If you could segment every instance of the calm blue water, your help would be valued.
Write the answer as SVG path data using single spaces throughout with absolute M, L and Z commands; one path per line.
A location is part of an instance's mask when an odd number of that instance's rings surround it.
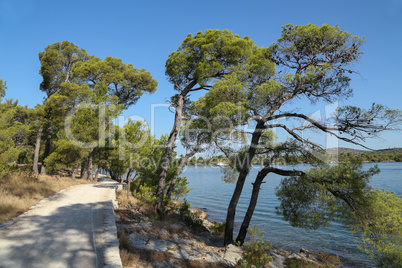
M 261 231 L 264 231 L 265 235 L 264 239 L 270 240 L 272 244 L 278 247 L 297 251 L 301 248 L 305 248 L 313 251 L 320 251 L 330 254 L 336 254 L 341 256 L 348 260 L 357 261 L 356 265 L 349 266 L 362 267 L 373 266 L 368 257 L 357 249 L 355 239 L 350 232 L 342 228 L 341 224 L 333 223 L 329 227 L 311 231 L 292 227 L 285 221 L 275 214 L 275 206 L 280 205 L 275 194 L 275 189 L 279 184 L 282 176 L 271 174 L 265 178 L 266 183 L 262 184 L 258 202 L 251 224 L 251 226 L 257 225 Z M 226 183 L 221 180 L 223 173 L 220 167 L 208 166 L 188 166 L 182 175 L 187 176 L 190 187 L 194 188 L 186 198 L 192 203 L 192 207 L 205 209 L 210 216 L 208 220 L 213 221 L 222 222 L 226 217 L 226 211 L 232 195 L 235 185 Z M 377 163 L 382 172 L 372 177 L 371 182 L 372 186 L 377 187 L 396 192 L 398 195 L 402 194 L 402 163 Z M 243 217 L 246 211 L 251 193 L 252 188 L 251 181 L 252 183 L 261 167 L 253 167 L 246 181 L 245 186 L 237 207 L 236 216 L 236 225 L 240 226 Z M 307 169 L 308 165 L 296 165 L 294 166 L 287 166 L 286 169 Z M 371 163 L 364 164 L 365 169 L 375 165 Z M 235 230 L 235 238 L 237 234 L 237 230 Z

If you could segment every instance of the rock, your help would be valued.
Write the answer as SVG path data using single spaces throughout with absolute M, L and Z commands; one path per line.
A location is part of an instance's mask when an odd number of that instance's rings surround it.
M 127 230 L 135 230 L 140 229 L 140 225 L 137 223 L 130 223 L 132 224 L 127 224 L 125 225 Z
M 202 242 L 207 245 L 211 243 L 210 242 L 208 238 L 204 236 L 195 236 L 195 239 L 200 242 Z
M 193 241 L 185 240 L 177 239 L 179 240 L 174 240 L 172 241 L 179 245 L 184 245 L 189 246 L 191 247 L 194 243 Z
M 240 247 L 230 244 L 227 248 L 224 254 L 224 260 L 225 260 L 234 265 L 234 264 L 238 263 L 236 262 L 242 258 L 242 250 Z
M 140 249 L 145 249 L 147 248 L 146 245 L 148 241 L 148 237 L 135 233 L 133 233 L 129 235 L 129 238 L 133 247 Z
M 209 251 L 208 253 L 207 251 L 207 256 L 202 258 L 204 260 L 208 262 L 222 262 L 222 255 L 217 252 L 213 251 Z
M 182 237 L 186 238 L 190 236 L 190 235 L 187 231 L 183 231 L 182 233 Z
M 306 249 L 301 248 L 299 252 L 303 254 L 305 254 L 306 257 L 310 257 L 311 256 L 315 257 L 317 254 L 313 252 Z
M 149 250 L 162 251 L 168 251 L 168 249 L 173 248 L 175 248 L 177 245 L 173 242 L 168 241 L 159 239 L 152 239 L 152 238 L 148 241 L 147 245 L 147 249 Z
M 189 242 L 185 243 L 179 244 L 177 249 L 173 249 L 168 251 L 170 253 L 175 257 L 180 259 L 187 260 L 195 260 L 204 261 L 212 263 L 223 263 L 228 264 L 228 262 L 227 262 L 223 259 L 221 254 L 215 251 L 211 251 L 205 250 L 201 248 L 193 242 Z
M 181 268 L 182 268 L 182 266 L 173 260 L 172 260 L 169 262 L 170 266 L 170 267 Z
M 168 251 L 168 249 L 173 248 L 177 246 L 174 242 L 172 242 L 164 240 L 151 238 L 143 236 L 139 234 L 134 233 L 129 235 L 129 238 L 131 242 L 132 246 L 138 249 L 142 249 L 158 251 Z
M 147 237 L 149 233 L 144 230 L 140 229 L 142 230 L 139 231 L 140 235 Z
M 140 222 L 139 225 L 139 227 L 143 229 L 144 230 L 152 228 L 152 223 L 148 222 Z
M 189 210 L 200 218 L 200 219 L 205 220 L 210 216 L 203 210 L 201 209 L 191 209 Z
M 163 228 L 161 230 L 160 228 L 159 234 L 161 234 L 165 235 L 170 236 L 169 232 L 167 230 Z
M 170 229 L 174 230 L 178 230 L 184 227 L 186 225 L 178 223 L 175 223 L 170 225 Z
M 269 263 L 268 267 L 275 268 L 280 268 L 285 267 L 284 263 L 287 258 L 286 256 L 279 254 L 281 253 L 275 252 L 270 252 L 270 256 L 272 256 L 273 260 L 273 261 Z
M 243 252 L 241 248 L 241 247 L 236 246 L 232 244 L 231 244 L 226 248 L 226 252 L 237 253 L 241 254 Z
M 152 263 L 152 266 L 158 268 L 168 268 L 172 267 L 171 264 L 170 264 L 165 261 L 161 263 Z
M 200 249 L 197 247 L 181 244 L 179 244 L 178 249 L 169 251 L 174 257 L 183 259 L 188 260 L 198 260 L 202 259 L 202 256 L 200 256 Z
M 336 265 L 341 263 L 341 259 L 340 256 L 336 255 L 329 255 L 322 252 L 319 252 L 317 258 L 320 261 L 327 265 Z

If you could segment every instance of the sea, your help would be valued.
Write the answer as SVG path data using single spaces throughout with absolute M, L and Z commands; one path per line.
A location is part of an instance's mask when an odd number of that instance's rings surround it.
M 298 252 L 302 248 L 317 252 L 323 252 L 327 254 L 335 254 L 341 256 L 344 260 L 344 267 L 375 267 L 368 255 L 358 250 L 356 238 L 338 222 L 334 222 L 328 227 L 315 230 L 307 230 L 293 227 L 275 213 L 275 207 L 280 204 L 275 194 L 275 189 L 280 183 L 282 176 L 274 174 L 269 174 L 262 185 L 257 205 L 250 226 L 257 225 L 260 231 L 264 231 L 264 238 L 270 241 L 275 247 Z M 187 166 L 182 175 L 187 177 L 189 187 L 193 188 L 186 197 L 187 201 L 191 202 L 192 207 L 204 209 L 209 216 L 208 220 L 220 222 L 225 221 L 227 208 L 234 190 L 235 184 L 226 183 L 222 180 L 223 172 L 222 167 L 214 166 Z M 398 162 L 388 163 L 364 163 L 363 168 L 368 169 L 376 164 L 382 172 L 373 176 L 370 181 L 371 186 L 395 192 L 398 196 L 402 194 L 402 163 Z M 235 237 L 247 209 L 252 189 L 252 183 L 262 166 L 253 166 L 248 176 L 236 210 L 235 229 Z M 307 170 L 309 165 L 295 165 L 279 166 L 287 169 Z

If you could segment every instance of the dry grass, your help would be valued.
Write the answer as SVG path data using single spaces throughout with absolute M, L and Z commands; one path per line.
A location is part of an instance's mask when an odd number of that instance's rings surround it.
M 147 203 L 143 202 L 136 198 L 131 194 L 127 197 L 127 192 L 128 191 L 124 190 L 123 191 L 119 191 L 116 198 L 118 202 L 120 207 L 124 207 L 130 209 L 134 208 L 138 209 L 140 213 L 150 216 L 155 214 L 155 210 L 152 204 Z
M 74 181 L 70 178 L 66 177 L 60 177 L 59 179 L 55 177 L 43 175 L 35 176 L 28 172 L 15 172 L 14 174 L 2 175 L 0 173 L 0 223 L 4 223 L 12 218 L 21 214 L 28 210 L 28 208 L 34 205 L 39 201 L 63 189 L 73 185 L 87 183 L 86 181 L 78 180 Z
M 122 230 L 118 230 L 118 234 L 120 253 L 120 257 L 124 268 L 125 267 L 153 267 L 150 263 L 143 259 L 144 256 L 141 257 L 141 256 L 134 248 L 130 246 L 130 242 L 127 233 L 126 233 Z
M 139 202 L 138 198 L 137 200 L 131 193 L 127 198 L 127 191 L 125 190 L 123 191 L 118 191 L 117 197 L 117 201 L 118 201 L 120 205 L 132 206 L 136 206 Z
M 127 234 L 122 230 L 118 229 L 120 230 L 117 230 L 117 234 L 119 241 L 119 247 L 122 249 L 129 250 L 130 248 L 130 241 Z
M 124 268 L 132 267 L 135 268 L 139 267 L 152 268 L 153 266 L 149 263 L 147 263 L 141 260 L 138 255 L 131 252 L 127 250 L 123 249 L 120 250 L 120 255 L 122 263 Z

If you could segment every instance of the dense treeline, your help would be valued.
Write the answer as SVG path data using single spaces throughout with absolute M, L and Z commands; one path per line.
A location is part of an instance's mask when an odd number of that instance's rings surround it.
M 337 155 L 332 155 L 328 154 L 326 157 L 330 163 L 344 163 L 353 160 L 364 162 L 402 162 L 402 153 L 400 152 L 384 153 L 369 152 L 365 153 L 341 153 Z M 188 160 L 188 165 L 197 165 L 201 166 L 206 165 L 214 165 L 227 164 L 231 161 L 223 155 L 217 155 L 219 156 L 205 157 L 200 156 L 198 157 L 193 157 Z M 296 156 L 290 155 L 276 160 L 275 164 L 306 164 L 319 163 L 319 159 L 302 156 Z M 252 162 L 253 165 L 264 165 L 267 161 L 267 159 L 262 157 L 255 157 Z
M 45 100 L 33 108 L 19 105 L 17 100 L 7 99 L 0 102 L 0 170 L 15 170 L 14 165 L 24 166 L 26 170 L 30 168 L 34 174 L 62 174 L 95 182 L 101 170 L 107 173 L 115 180 L 128 180 L 136 178 L 136 187 L 149 187 L 151 192 L 155 190 L 154 180 L 150 179 L 160 168 L 159 156 L 163 153 L 166 137 L 156 138 L 150 135 L 150 131 L 143 122 L 135 122 L 130 119 L 123 127 L 115 125 L 113 120 L 125 109 L 136 103 L 144 92 L 152 93 L 156 90 L 157 82 L 147 70 L 134 68 L 131 64 L 125 64 L 120 59 L 109 57 L 102 59 L 92 56 L 72 43 L 65 41 L 47 46 L 44 51 L 38 54 L 41 65 L 39 72 L 44 79 L 38 88 L 46 94 Z M 173 195 L 182 195 L 188 191 L 185 178 L 178 178 L 172 190 Z M 7 89 L 5 80 L 0 80 L 0 97 L 4 97 Z M 177 167 L 173 164 L 169 169 L 168 182 L 172 179 Z M 148 162 L 141 161 L 146 157 Z
M 335 163 L 344 163 L 353 160 L 364 162 L 402 162 L 402 153 L 394 152 L 396 153 L 379 153 L 371 152 L 369 153 L 360 153 L 356 154 L 348 153 L 341 153 L 338 155 L 327 155 L 328 162 Z M 291 164 L 308 163 L 317 163 L 317 161 L 312 161 L 315 159 L 307 159 L 301 155 L 300 157 L 294 156 L 290 156 L 286 159 L 283 159 L 283 163 Z
M 402 153 L 384 153 L 380 154 L 372 153 L 363 153 L 361 154 L 356 155 L 344 154 L 340 154 L 338 158 L 340 163 L 341 162 L 345 162 L 351 159 L 355 159 L 364 162 L 402 162 Z

